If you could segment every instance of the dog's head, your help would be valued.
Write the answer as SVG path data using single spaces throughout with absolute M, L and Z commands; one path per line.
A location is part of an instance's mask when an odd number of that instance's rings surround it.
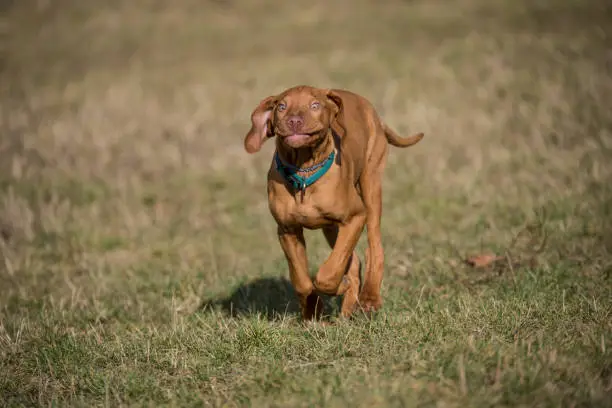
M 244 144 L 247 153 L 254 153 L 260 150 L 264 142 L 269 138 L 277 136 L 282 144 L 293 149 L 316 146 L 327 136 L 332 125 L 335 121 L 342 127 L 338 117 L 342 110 L 342 99 L 333 91 L 304 86 L 299 86 L 286 90 L 278 95 L 268 97 L 262 100 L 251 115 L 252 127 L 245 137 Z

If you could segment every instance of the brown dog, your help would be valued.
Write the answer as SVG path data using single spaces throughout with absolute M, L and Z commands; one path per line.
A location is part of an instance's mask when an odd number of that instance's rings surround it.
M 340 314 L 349 317 L 358 305 L 367 313 L 379 309 L 382 304 L 380 292 L 383 275 L 384 256 L 380 228 L 382 197 L 381 185 L 388 143 L 398 147 L 412 146 L 423 138 L 422 132 L 406 138 L 400 137 L 382 122 L 372 105 L 362 96 L 343 90 L 326 90 L 305 86 L 297 86 L 261 101 L 251 116 L 252 126 L 243 143 L 248 153 L 256 153 L 268 138 L 276 136 L 276 151 L 268 176 L 267 190 L 270 210 L 277 223 L 279 240 L 289 265 L 290 278 L 299 298 L 303 319 L 319 318 L 323 307 L 317 294 L 344 295 Z M 303 229 L 321 229 L 332 250 L 331 254 L 319 269 L 313 282 L 309 275 Z M 360 261 L 353 251 L 366 224 L 368 240 L 365 278 L 360 292 Z

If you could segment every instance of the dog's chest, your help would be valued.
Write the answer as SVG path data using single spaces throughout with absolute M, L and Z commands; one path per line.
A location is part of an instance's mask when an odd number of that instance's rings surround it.
M 307 188 L 303 197 L 301 191 L 293 194 L 285 190 L 272 188 L 269 195 L 269 204 L 271 212 L 275 219 L 281 224 L 289 226 L 301 226 L 310 229 L 315 229 L 338 222 L 342 219 L 341 208 L 342 207 L 338 201 L 333 199 L 333 195 L 323 189 L 316 190 Z

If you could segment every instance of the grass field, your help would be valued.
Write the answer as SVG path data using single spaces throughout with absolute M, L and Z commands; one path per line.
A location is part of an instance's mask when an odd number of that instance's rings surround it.
M 587 407 L 612 406 L 612 4 L 604 0 L 325 1 L 295 2 L 253 1 L 137 1 L 22 0 L 1 2 L 0 117 L 0 406 L 289 406 Z M 383 309 L 372 319 L 338 320 L 335 325 L 302 324 L 267 204 L 264 178 L 274 150 L 271 142 L 257 155 L 246 155 L 242 146 L 251 111 L 262 98 L 297 84 L 347 88 L 370 98 L 386 122 L 402 134 L 423 131 L 426 139 L 412 149 L 391 149 L 384 181 L 383 239 L 386 255 Z M 320 231 L 306 234 L 313 273 L 329 252 Z M 485 269 L 464 264 L 468 256 L 490 253 L 504 258 Z M 332 321 L 338 306 L 330 299 Z

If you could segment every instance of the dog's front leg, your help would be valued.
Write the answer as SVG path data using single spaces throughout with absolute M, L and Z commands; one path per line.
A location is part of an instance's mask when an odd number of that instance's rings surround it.
M 314 287 L 308 272 L 308 265 L 303 228 L 299 227 L 289 227 L 278 225 L 278 231 L 279 241 L 287 260 L 290 273 L 290 279 L 299 299 L 303 319 L 308 320 L 315 318 L 320 318 L 323 310 L 323 305 L 320 298 L 314 291 Z
M 364 213 L 358 213 L 350 218 L 345 222 L 339 225 L 338 234 L 334 247 L 330 255 L 320 268 L 316 276 L 314 283 L 315 289 L 319 292 L 330 295 L 343 295 L 350 286 L 349 276 L 345 275 L 355 247 L 364 228 L 366 217 Z

